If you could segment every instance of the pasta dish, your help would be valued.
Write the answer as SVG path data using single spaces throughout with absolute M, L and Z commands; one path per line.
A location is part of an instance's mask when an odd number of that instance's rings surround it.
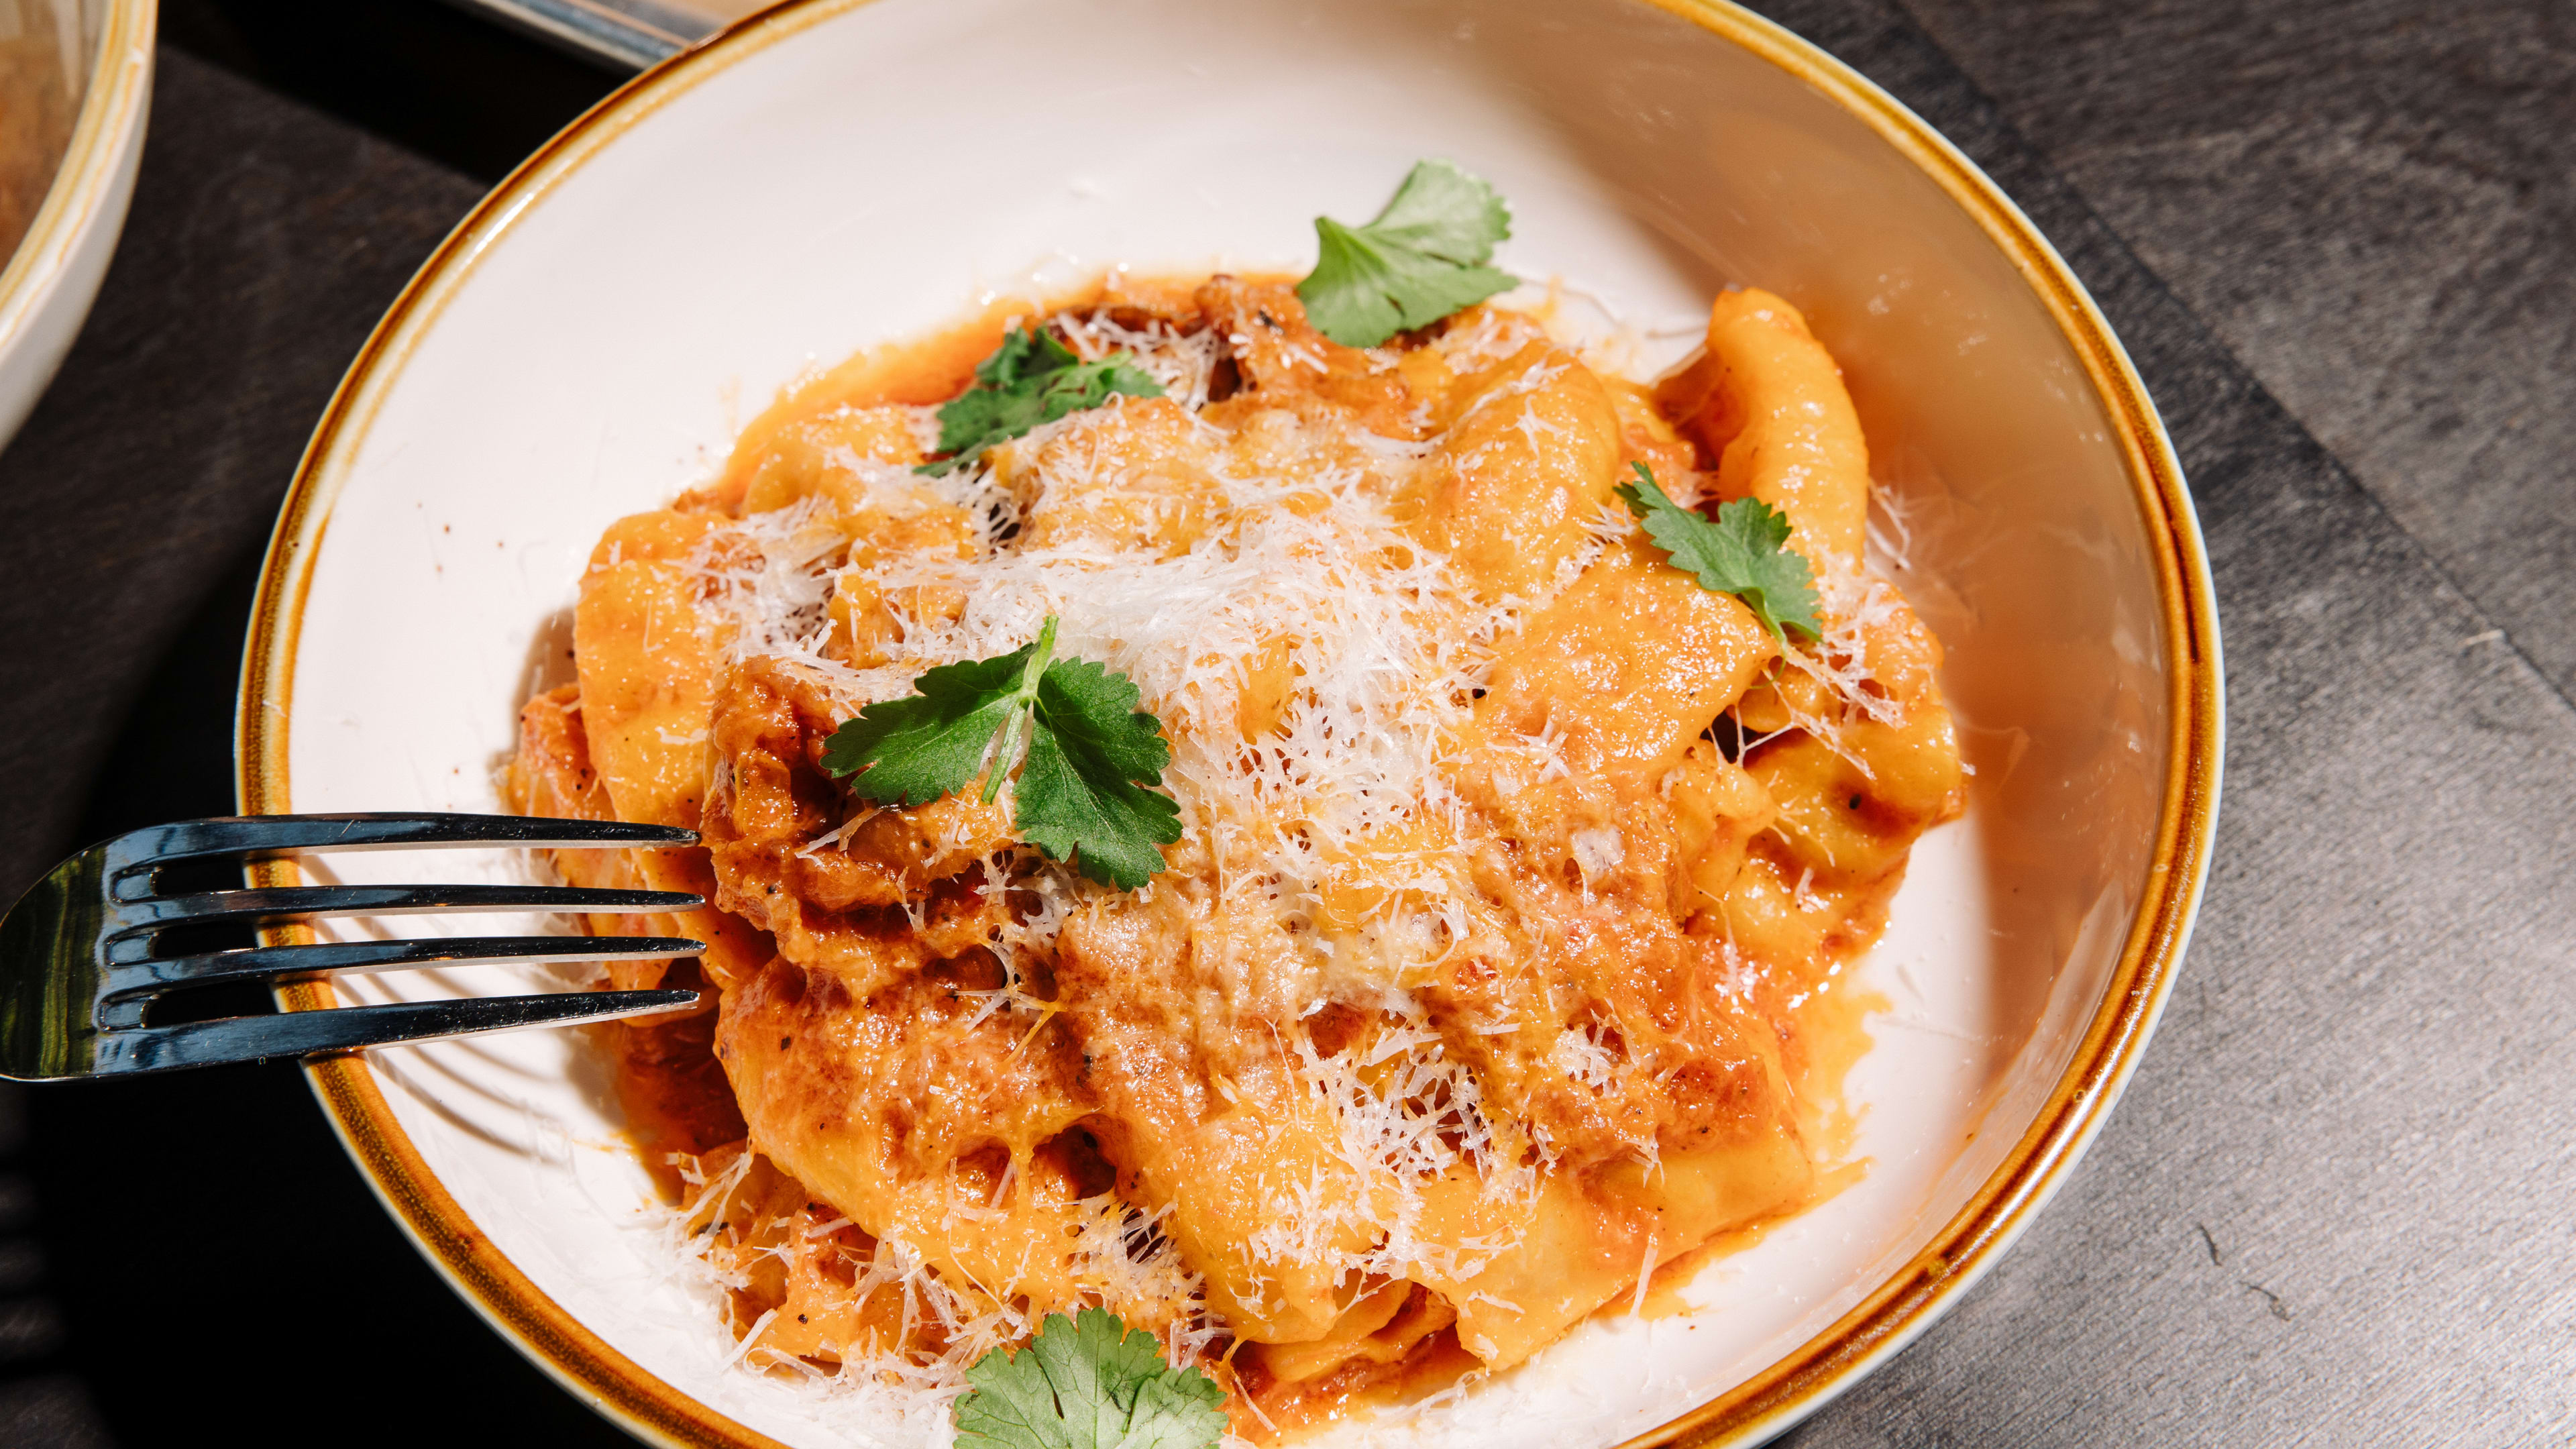
M 1511 1368 L 1605 1305 L 1625 1312 L 1717 1244 L 1818 1201 L 1844 1169 L 1840 1077 L 1865 1040 L 1848 969 L 1878 936 L 1912 843 L 1965 799 L 1935 638 L 1862 557 L 1869 460 L 1840 372 L 1791 305 L 1757 289 L 1717 296 L 1696 359 L 1652 384 L 1594 367 L 1529 314 L 1478 303 L 1360 348 L 1319 331 L 1291 279 L 1116 277 L 1041 309 L 1009 304 L 928 343 L 868 353 L 795 389 L 747 428 L 713 482 L 608 529 L 579 584 L 572 682 L 528 701 L 506 786 L 518 811 L 691 826 L 698 848 L 560 856 L 574 883 L 698 891 L 711 904 L 679 918 L 597 917 L 596 930 L 694 936 L 699 958 L 616 966 L 616 986 L 697 985 L 705 1010 L 608 1028 L 633 1129 L 724 1289 L 744 1364 L 955 1394 L 966 1366 L 1080 1306 L 1104 1307 L 1221 1386 L 1230 1431 L 1257 1441 Z M 891 701 L 933 700 L 941 668 L 1050 654 L 1131 691 L 1164 764 L 1098 796 L 1170 822 L 1130 885 L 1097 834 L 1072 851 L 1031 825 L 1047 705 L 963 754 L 970 784 L 888 804 L 840 753 Z M 1041 355 L 1119 382 L 970 455 L 942 435 L 942 406 L 972 392 L 1006 402 L 1000 358 Z M 1712 586 L 1682 539 L 1785 520 L 1776 560 L 1812 583 L 1812 615 L 1784 627 L 1781 585 Z

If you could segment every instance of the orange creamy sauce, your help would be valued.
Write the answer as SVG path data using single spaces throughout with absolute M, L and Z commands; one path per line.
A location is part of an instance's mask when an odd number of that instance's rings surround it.
M 1100 1301 L 1195 1357 L 1227 1388 L 1236 1431 L 1261 1439 L 1517 1362 L 1593 1310 L 1670 1312 L 1687 1271 L 1852 1180 L 1841 1078 L 1869 1042 L 1846 968 L 1878 937 L 1913 839 L 1962 805 L 1957 752 L 1933 676 L 1940 649 L 1893 591 L 1859 578 L 1867 457 L 1836 369 L 1787 304 L 1755 291 L 1718 299 L 1705 355 L 1652 389 L 1595 374 L 1524 321 L 1479 309 L 1368 354 L 1322 340 L 1279 282 L 1115 282 L 1044 310 L 1008 303 L 929 341 L 864 354 L 795 388 L 751 424 L 714 484 L 610 530 L 586 580 L 576 630 L 582 681 L 529 702 L 509 790 L 526 813 L 654 820 L 702 829 L 703 849 L 560 857 L 575 881 L 700 890 L 716 905 L 677 919 L 601 918 L 594 929 L 697 935 L 711 950 L 670 977 L 718 1000 L 700 1015 L 603 1029 L 637 1146 L 736 1283 L 731 1327 L 761 1334 L 752 1361 L 932 1358 L 958 1348 L 892 1269 L 925 1262 L 963 1305 L 1026 1318 Z M 682 629 L 737 521 L 795 505 L 838 520 L 824 658 L 856 670 L 899 657 L 908 635 L 961 617 L 965 586 L 881 584 L 883 558 L 954 559 L 1091 537 L 1185 551 L 1241 504 L 1192 469 L 1351 467 L 1353 430 L 1402 445 L 1385 517 L 1464 581 L 1461 611 L 1524 598 L 1443 739 L 1451 814 L 1386 828 L 1310 881 L 1289 925 L 1222 898 L 1226 846 L 1187 838 L 1146 893 L 1049 884 L 1000 811 L 956 796 L 913 810 L 866 810 L 817 767 L 823 740 L 853 710 L 825 668 L 728 654 L 711 626 Z M 930 506 L 890 511 L 846 473 L 920 458 L 919 407 L 953 397 L 1017 319 L 1063 316 L 1171 338 L 1216 333 L 1195 420 L 1171 401 L 1119 403 L 993 453 L 1020 512 L 1003 530 Z M 1585 526 L 1636 460 L 1678 500 L 1759 497 L 1784 511 L 1827 587 L 1827 638 L 1787 660 L 1736 600 L 1701 590 L 1634 537 L 1587 544 Z M 1395 861 L 1456 860 L 1471 908 L 1432 967 L 1398 961 L 1381 996 L 1310 966 L 1317 934 L 1364 958 L 1407 899 Z M 1176 738 L 1235 740 L 1253 752 L 1294 722 L 1302 665 L 1290 649 L 1244 660 L 1233 689 L 1156 706 Z M 1417 1127 L 1415 1157 L 1352 1166 L 1348 1101 Z M 1260 1001 L 1260 960 L 1305 986 L 1290 1010 Z M 1431 1244 L 1410 1260 L 1394 1253 L 1390 1216 Z M 613 985 L 642 985 L 661 967 L 620 965 Z M 1306 1212 L 1292 1248 L 1261 1233 Z

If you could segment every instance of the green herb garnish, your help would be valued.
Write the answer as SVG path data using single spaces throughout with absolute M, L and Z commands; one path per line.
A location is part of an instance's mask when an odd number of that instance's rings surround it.
M 1633 463 L 1639 482 L 1618 484 L 1616 492 L 1671 561 L 1709 591 L 1734 595 L 1751 608 L 1769 631 L 1785 642 L 1784 626 L 1797 628 L 1811 637 L 1820 635 L 1812 570 L 1804 557 L 1784 547 L 1792 531 L 1787 515 L 1759 500 L 1746 498 L 1723 504 L 1715 520 L 1671 502 L 1644 462 Z
M 917 473 L 943 474 L 976 461 L 983 451 L 1066 415 L 1105 404 L 1111 396 L 1163 397 L 1163 387 L 1122 352 L 1085 363 L 1044 329 L 1013 325 L 997 350 L 976 368 L 976 382 L 937 412 L 942 431 L 938 450 L 951 456 L 918 466 Z
M 823 768 L 848 779 L 854 792 L 880 804 L 912 806 L 955 792 L 984 772 L 983 801 L 990 803 L 1026 740 L 1014 802 L 1014 828 L 1051 858 L 1072 863 L 1088 878 L 1130 891 L 1165 867 L 1159 846 L 1179 841 L 1178 805 L 1153 789 L 1171 756 L 1155 715 L 1135 709 L 1141 694 L 1130 680 L 1094 662 L 1052 658 L 1059 619 L 1049 615 L 1037 641 L 1007 655 L 932 668 L 915 680 L 916 695 L 871 705 L 836 729 L 826 745 Z
M 1490 185 L 1445 161 L 1418 162 L 1384 210 L 1370 223 L 1354 229 L 1325 217 L 1316 218 L 1320 259 L 1297 289 L 1312 324 L 1334 342 L 1353 347 L 1374 347 L 1401 331 L 1422 327 L 1517 285 L 1517 278 L 1486 265 L 1495 243 L 1510 236 L 1509 209 Z
M 1220 1386 L 1197 1368 L 1170 1368 L 1156 1339 L 1148 1333 L 1127 1331 L 1119 1318 L 1105 1309 L 1085 1308 L 1075 1318 L 1049 1314 L 1030 1343 L 1016 1353 L 998 1349 L 984 1355 L 965 1372 L 972 1389 L 954 1404 L 958 1449 L 1213 1449 L 1226 1427 Z

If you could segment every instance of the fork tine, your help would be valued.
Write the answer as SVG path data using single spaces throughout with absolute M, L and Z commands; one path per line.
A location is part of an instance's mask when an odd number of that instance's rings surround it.
M 244 889 L 122 902 L 118 908 L 122 926 L 112 935 L 125 937 L 174 926 L 263 921 L 298 915 L 404 914 L 438 911 L 528 910 L 546 912 L 626 913 L 686 911 L 705 904 L 701 896 L 671 892 L 507 885 L 388 885 Z
M 679 990 L 568 993 L 387 1004 L 228 1019 L 104 1033 L 96 1039 L 96 1073 L 139 1073 L 349 1050 L 542 1025 L 557 1025 L 683 1010 L 698 1004 L 698 992 Z
M 175 822 L 132 832 L 111 843 L 119 872 L 214 856 L 249 856 L 330 851 L 442 847 L 594 848 L 676 846 L 696 843 L 697 833 L 686 829 L 624 822 L 436 813 L 369 813 L 301 816 L 221 817 Z
M 103 1005 L 180 986 L 197 986 L 239 979 L 351 973 L 466 963 L 479 964 L 592 961 L 689 956 L 704 950 L 703 943 L 682 938 L 601 936 L 524 937 L 414 938 L 272 946 L 110 963 L 99 999 Z

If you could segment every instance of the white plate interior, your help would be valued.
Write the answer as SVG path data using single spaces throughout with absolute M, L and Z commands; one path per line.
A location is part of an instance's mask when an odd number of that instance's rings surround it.
M 1914 1253 L 1991 1172 L 2056 1082 L 2097 1004 L 2141 898 L 2167 760 L 2164 649 L 2152 553 L 2108 423 L 2076 359 L 2022 277 L 1938 187 L 1828 97 L 1714 34 L 1632 0 L 1366 0 L 1212 6 L 1175 0 L 875 0 L 754 53 L 670 99 L 523 209 L 440 309 L 414 317 L 332 469 L 294 665 L 288 764 L 294 810 L 493 810 L 518 703 L 560 669 L 576 575 L 603 526 L 704 478 L 740 423 L 807 368 L 935 327 L 993 294 L 1041 294 L 1108 268 L 1302 270 L 1316 212 L 1364 218 L 1419 156 L 1446 156 L 1497 184 L 1516 214 L 1502 265 L 1567 285 L 1566 315 L 1617 319 L 1645 365 L 1687 349 L 1714 290 L 1760 284 L 1800 304 L 1847 370 L 1885 487 L 1911 531 L 1899 580 L 1950 646 L 1949 682 L 1978 768 L 1970 817 L 1926 838 L 1864 979 L 1894 1003 L 1850 1082 L 1866 1179 L 1701 1275 L 1684 1316 L 1595 1320 L 1523 1368 L 1430 1415 L 1346 1426 L 1318 1441 L 1407 1440 L 1492 1446 L 1611 1443 L 1651 1428 L 1749 1376 L 1844 1313 Z M 645 1177 L 619 1138 L 602 1068 L 570 1033 L 534 1033 L 374 1053 L 369 1062 L 404 1130 L 477 1226 L 560 1306 L 674 1387 L 792 1445 L 918 1441 L 904 1428 L 734 1370 L 707 1300 L 674 1273 Z M 391 974 L 341 986 L 351 1001 L 521 991 L 526 980 L 489 970 Z M 460 855 L 337 859 L 328 879 L 489 879 L 515 865 Z

